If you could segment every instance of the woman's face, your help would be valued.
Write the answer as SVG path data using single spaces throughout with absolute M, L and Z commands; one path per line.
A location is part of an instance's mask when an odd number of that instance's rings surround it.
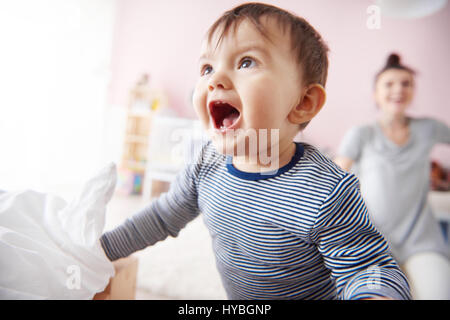
M 375 87 L 374 97 L 377 104 L 381 111 L 387 115 L 394 117 L 404 115 L 405 111 L 409 106 L 412 100 L 414 92 L 414 79 L 412 73 L 406 70 L 396 69 L 388 69 L 379 75 Z

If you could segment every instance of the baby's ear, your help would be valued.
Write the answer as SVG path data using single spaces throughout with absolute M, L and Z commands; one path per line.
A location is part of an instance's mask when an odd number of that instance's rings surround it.
M 325 102 L 326 98 L 326 94 L 325 90 L 322 85 L 318 84 L 312 84 L 306 88 L 303 97 L 297 106 L 295 106 L 288 115 L 288 119 L 291 123 L 296 124 L 300 124 L 305 123 L 311 120 L 316 116 L 323 106 Z

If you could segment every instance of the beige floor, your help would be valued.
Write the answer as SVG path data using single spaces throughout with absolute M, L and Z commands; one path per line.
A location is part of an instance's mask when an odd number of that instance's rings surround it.
M 137 288 L 136 292 L 136 296 L 135 299 L 138 300 L 173 300 L 173 298 L 171 297 L 164 296 L 147 291 L 143 289 Z
M 132 195 L 131 196 L 125 195 L 119 193 L 115 193 L 112 198 L 108 204 L 105 219 L 105 231 L 111 230 L 122 223 L 126 218 L 130 217 L 143 207 L 146 204 L 140 196 Z

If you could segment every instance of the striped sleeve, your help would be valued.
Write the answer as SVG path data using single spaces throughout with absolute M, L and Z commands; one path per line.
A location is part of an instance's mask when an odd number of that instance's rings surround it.
M 103 234 L 100 240 L 100 242 L 108 258 L 112 261 L 128 256 L 134 252 L 145 248 L 159 241 L 163 240 L 169 236 L 176 237 L 182 228 L 199 214 L 199 210 L 197 204 L 197 190 L 196 181 L 200 163 L 196 163 L 190 163 L 178 174 L 176 179 L 171 185 L 169 191 L 153 201 L 146 207 L 116 228 Z
M 359 190 L 357 177 L 348 173 L 337 185 L 322 205 L 318 216 L 310 235 L 312 241 L 316 244 L 319 251 L 323 256 L 326 267 L 331 270 L 331 275 L 336 285 L 338 296 L 342 299 L 358 299 L 380 297 L 385 297 L 402 300 L 411 298 L 407 280 L 390 254 L 387 242 L 370 221 L 367 210 Z

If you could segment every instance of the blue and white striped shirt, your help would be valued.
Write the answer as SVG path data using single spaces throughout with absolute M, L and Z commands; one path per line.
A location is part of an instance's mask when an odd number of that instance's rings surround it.
M 406 279 L 391 256 L 387 243 L 370 221 L 366 207 L 360 193 L 357 177 L 343 171 L 314 147 L 301 143 L 296 143 L 296 153 L 290 162 L 272 175 L 242 172 L 236 169 L 226 156 L 217 153 L 211 143 L 206 143 L 195 163 L 186 166 L 171 186 L 170 190 L 117 228 L 104 234 L 100 240 L 109 259 L 116 260 L 171 236 L 175 237 L 184 226 L 201 212 L 205 223 L 212 237 L 217 266 L 229 299 L 355 299 L 382 296 L 398 299 L 411 299 Z

